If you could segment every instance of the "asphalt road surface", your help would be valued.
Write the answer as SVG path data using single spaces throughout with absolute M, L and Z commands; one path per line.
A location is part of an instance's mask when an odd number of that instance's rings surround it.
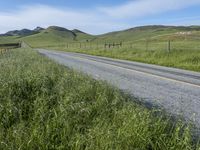
M 102 57 L 92 56 L 83 54 L 64 52 L 46 50 L 42 49 L 37 49 L 40 53 L 58 62 L 59 63 L 92 76 L 93 78 L 106 81 L 138 98 L 145 103 L 155 105 L 163 108 L 174 115 L 180 115 L 186 119 L 193 121 L 200 128 L 200 73 L 178 69 L 171 68 L 158 66 L 135 62 L 121 60 Z

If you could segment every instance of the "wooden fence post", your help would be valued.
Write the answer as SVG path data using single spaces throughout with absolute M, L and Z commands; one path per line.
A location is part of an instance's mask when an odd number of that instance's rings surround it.
M 172 51 L 171 50 L 171 41 L 169 39 L 168 44 L 168 52 Z

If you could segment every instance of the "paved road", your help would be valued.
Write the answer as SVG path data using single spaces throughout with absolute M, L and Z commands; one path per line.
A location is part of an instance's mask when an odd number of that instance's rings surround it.
M 81 71 L 90 75 L 96 79 L 105 80 L 123 90 L 128 92 L 134 96 L 139 98 L 146 103 L 161 106 L 169 112 L 176 115 L 180 115 L 184 117 L 188 120 L 193 120 L 200 128 L 200 73 L 178 69 L 171 68 L 128 61 L 113 59 L 102 57 L 93 56 L 82 54 L 61 52 L 55 51 L 50 51 L 42 49 L 38 49 L 39 52 L 60 63 L 76 70 Z

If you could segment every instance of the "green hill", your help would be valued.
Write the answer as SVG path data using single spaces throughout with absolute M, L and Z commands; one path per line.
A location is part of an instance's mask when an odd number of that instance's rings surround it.
M 11 36 L 6 34 L 2 34 L 0 37 L 0 44 L 3 43 L 7 43 L 19 41 L 24 41 L 28 43 L 30 45 L 34 47 L 45 47 L 63 45 L 67 43 L 81 42 L 85 42 L 90 41 L 96 37 L 76 29 L 72 30 L 72 31 L 61 27 L 55 26 L 51 26 L 46 29 L 40 28 L 38 27 L 34 30 L 33 31 L 34 34 L 28 35 L 21 34 L 17 36 Z M 37 29 L 37 33 L 34 32 L 36 32 L 35 30 Z M 13 31 L 9 31 L 8 33 L 12 32 Z
M 77 36 L 76 35 L 76 40 L 82 42 L 87 42 L 92 40 L 96 38 L 94 35 L 91 35 L 77 29 L 75 29 L 71 31 L 74 32 Z
M 181 26 L 165 26 L 155 25 L 153 26 L 147 26 L 137 27 L 126 30 L 114 32 L 109 33 L 101 35 L 99 35 L 97 39 L 100 41 L 108 41 L 106 42 L 115 41 L 126 41 L 124 42 L 130 41 L 145 40 L 151 38 L 159 37 L 159 38 L 163 36 L 166 37 L 167 34 L 168 38 L 166 39 L 170 39 L 170 37 L 179 32 L 195 32 L 200 31 L 200 26 L 191 26 L 187 27 Z
M 43 30 L 38 30 L 37 29 L 38 33 L 30 35 L 12 36 L 0 36 L 0 43 L 4 43 L 14 41 L 24 41 L 30 44 L 31 46 L 36 47 L 41 47 L 62 46 L 67 44 L 68 43 L 86 42 L 90 42 L 90 44 L 101 43 L 123 42 L 126 43 L 135 42 L 146 41 L 147 39 L 151 41 L 162 41 L 175 40 L 179 41 L 184 40 L 199 40 L 200 38 L 200 26 L 190 26 L 186 27 L 182 26 L 168 26 L 156 25 L 153 25 L 149 26 L 144 26 L 132 28 L 126 30 L 107 33 L 107 34 L 100 35 L 94 36 L 96 35 L 91 35 L 77 29 L 71 30 L 66 29 L 61 27 L 53 26 L 50 27 L 46 29 L 40 28 Z
M 48 28 L 47 29 L 42 31 L 41 33 L 25 37 L 24 37 L 20 39 L 30 44 L 31 46 L 38 47 L 43 46 L 41 47 L 47 46 L 58 45 L 62 45 L 68 43 L 82 41 L 82 42 L 88 40 L 92 39 L 93 37 L 93 36 L 78 30 L 71 30 L 73 31 L 64 28 L 55 26 L 52 26 Z
M 37 34 L 21 38 L 21 40 L 22 40 L 28 43 L 33 46 L 48 46 L 52 44 L 56 44 L 55 45 L 73 41 L 76 37 L 76 35 L 71 31 L 64 28 L 53 26 L 50 27 Z
M 11 43 L 12 43 L 16 41 L 18 41 L 18 36 L 0 36 L 0 44 Z

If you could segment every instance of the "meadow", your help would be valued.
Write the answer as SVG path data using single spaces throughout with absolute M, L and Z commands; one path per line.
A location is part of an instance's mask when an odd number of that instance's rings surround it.
M 190 70 L 196 71 L 200 72 L 200 30 L 199 26 L 182 27 L 164 26 L 148 26 L 132 28 L 127 30 L 114 32 L 109 33 L 101 35 L 91 35 L 78 30 L 69 30 L 60 27 L 52 26 L 40 32 L 40 33 L 27 36 L 5 36 L 0 37 L 0 43 L 4 42 L 19 41 L 23 41 L 30 45 L 31 47 L 36 48 L 43 48 L 66 51 L 76 52 L 121 59 L 136 61 L 153 64 Z M 122 46 L 117 45 L 113 47 L 112 44 L 118 44 L 122 42 Z M 110 44 L 110 49 L 107 45 L 105 48 L 105 44 Z M 168 45 L 170 40 L 170 46 Z
M 124 42 L 124 45 L 121 47 L 104 47 L 104 43 L 97 43 L 93 42 L 89 43 L 82 43 L 80 48 L 80 43 L 76 43 L 68 44 L 61 44 L 55 45 L 49 44 L 49 46 L 45 46 L 45 48 L 57 50 L 74 52 L 90 54 L 90 55 L 94 55 L 114 58 L 126 60 L 135 61 L 146 63 L 153 64 L 170 67 L 178 68 L 195 71 L 200 71 L 200 45 L 199 41 L 179 41 L 181 40 L 175 41 L 170 41 L 170 49 L 169 46 L 169 42 L 167 41 L 150 41 L 146 42 L 145 40 L 141 41 L 129 42 Z M 120 43 L 118 42 L 109 42 L 112 43 Z
M 181 119 L 174 120 L 168 115 L 162 113 L 162 110 L 154 109 L 150 110 L 138 103 L 136 99 L 101 81 L 97 81 L 86 75 L 60 65 L 39 54 L 31 49 L 27 48 L 25 49 L 15 49 L 0 55 L 0 145 L 0 149 L 9 150 L 14 150 L 18 149 L 23 150 L 32 149 L 51 150 L 55 149 L 92 150 L 113 149 L 117 150 L 126 149 L 151 150 L 196 150 L 200 149 L 198 142 L 194 142 L 192 138 L 191 126 L 183 123 Z

